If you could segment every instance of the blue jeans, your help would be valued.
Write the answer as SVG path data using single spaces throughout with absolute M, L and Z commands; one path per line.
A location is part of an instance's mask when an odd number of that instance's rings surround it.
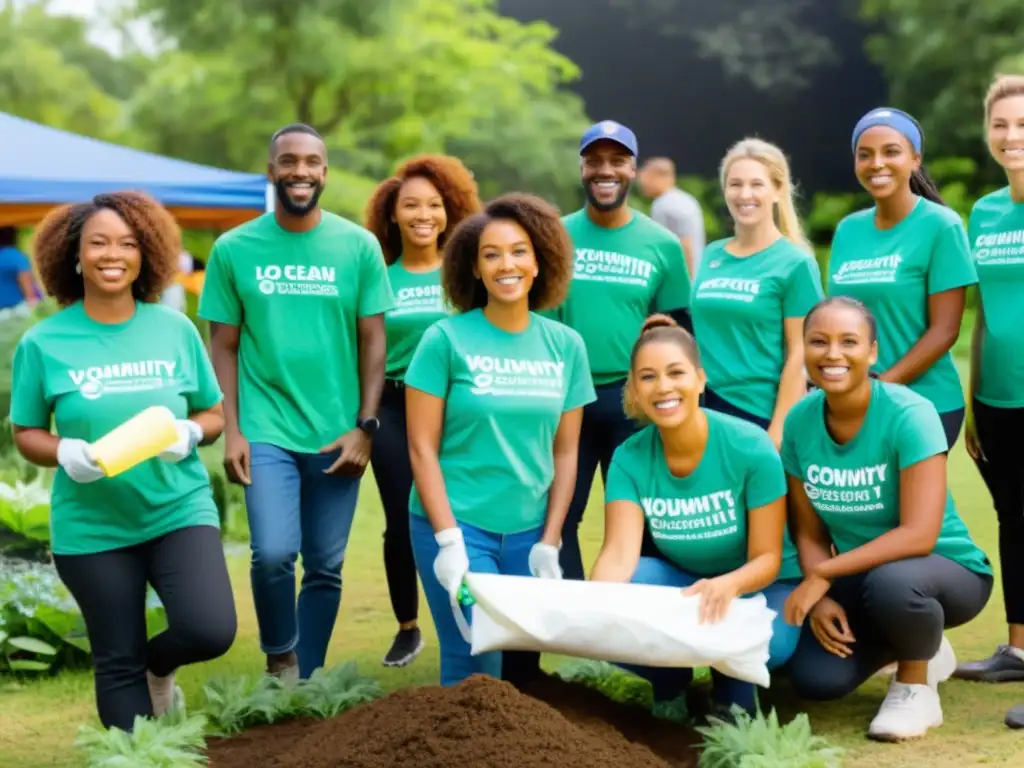
M 471 648 L 460 632 L 454 616 L 449 595 L 434 575 L 433 564 L 439 550 L 431 523 L 422 515 L 410 514 L 410 525 L 413 554 L 437 633 L 440 651 L 440 681 L 442 686 L 452 686 L 475 674 L 484 674 L 501 679 L 502 652 L 492 652 L 471 656 Z M 519 576 L 531 576 L 528 561 L 530 549 L 542 538 L 543 526 L 521 533 L 504 535 L 489 532 L 458 522 L 458 527 L 462 530 L 471 571 L 475 572 Z M 463 608 L 468 622 L 471 616 L 470 608 Z
M 358 500 L 359 478 L 324 474 L 339 454 L 306 454 L 289 451 L 269 444 L 251 444 L 251 485 L 244 487 L 252 551 L 251 580 L 262 651 L 266 654 L 297 653 L 300 677 L 305 680 L 316 669 L 323 666 L 340 605 L 344 555 Z M 296 610 L 295 585 L 295 563 L 300 552 L 304 571 Z
M 786 663 L 794 653 L 800 637 L 800 628 L 787 624 L 781 613 L 785 602 L 800 580 L 776 581 L 760 592 L 766 597 L 768 607 L 778 614 L 773 623 L 773 635 L 770 641 L 768 670 L 777 669 Z M 679 696 L 693 680 L 693 670 L 620 664 L 619 666 L 652 682 L 655 701 L 669 701 Z M 631 583 L 687 588 L 702 578 L 682 571 L 662 560 L 642 556 L 632 578 Z M 727 708 L 736 703 L 753 714 L 755 707 L 755 686 L 748 682 L 736 680 L 712 669 L 713 693 L 716 704 Z

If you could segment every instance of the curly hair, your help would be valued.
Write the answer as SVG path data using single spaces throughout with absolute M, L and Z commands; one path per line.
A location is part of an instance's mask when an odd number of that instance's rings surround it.
M 472 174 L 459 159 L 447 155 L 423 154 L 406 160 L 396 168 L 394 175 L 381 183 L 370 198 L 365 209 L 364 226 L 376 236 L 381 246 L 386 263 L 391 266 L 401 255 L 402 242 L 398 226 L 392 219 L 396 206 L 398 193 L 405 182 L 413 178 L 425 178 L 436 187 L 443 201 L 447 218 L 447 228 L 438 236 L 438 248 L 443 250 L 447 233 L 451 232 L 466 218 L 479 212 L 482 206 Z
M 517 222 L 527 233 L 533 246 L 538 266 L 538 274 L 529 293 L 530 310 L 547 309 L 558 306 L 566 297 L 573 274 L 574 262 L 572 241 L 561 220 L 559 209 L 537 196 L 510 192 L 487 203 L 482 212 L 463 221 L 454 231 L 445 248 L 442 269 L 442 287 L 449 303 L 462 312 L 485 306 L 487 302 L 487 292 L 482 282 L 472 272 L 477 261 L 480 238 L 488 223 L 501 220 Z
M 98 194 L 89 202 L 61 206 L 49 212 L 35 234 L 33 251 L 37 273 L 47 293 L 55 298 L 59 305 L 67 306 L 84 297 L 84 280 L 75 270 L 79 258 L 81 235 L 86 222 L 100 210 L 112 210 L 123 219 L 137 238 L 141 259 L 140 274 L 132 286 L 132 294 L 138 301 L 157 302 L 162 292 L 175 280 L 181 248 L 181 233 L 176 221 L 162 205 L 144 193 L 131 191 Z

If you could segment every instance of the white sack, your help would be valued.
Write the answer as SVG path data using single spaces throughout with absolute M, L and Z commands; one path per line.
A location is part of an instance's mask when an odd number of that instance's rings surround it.
M 768 608 L 764 595 L 734 599 L 721 623 L 699 625 L 699 596 L 687 597 L 676 587 L 522 577 L 469 572 L 464 580 L 476 602 L 471 608 L 472 628 L 468 628 L 459 610 L 456 615 L 473 655 L 496 650 L 525 650 L 547 652 L 597 660 L 660 667 L 688 668 L 711 667 L 730 677 L 767 687 L 771 679 L 766 665 L 775 612 Z

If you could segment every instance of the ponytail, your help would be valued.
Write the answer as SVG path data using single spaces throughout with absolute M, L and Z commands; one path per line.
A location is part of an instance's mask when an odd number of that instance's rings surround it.
M 934 182 L 931 178 L 923 164 L 917 169 L 910 176 L 909 186 L 912 193 L 938 204 L 949 207 L 941 196 Z
M 813 254 L 815 249 L 805 234 L 795 207 L 793 188 L 787 174 L 786 179 L 780 191 L 780 196 L 778 204 L 778 226 L 781 233 L 794 245 L 801 249 Z

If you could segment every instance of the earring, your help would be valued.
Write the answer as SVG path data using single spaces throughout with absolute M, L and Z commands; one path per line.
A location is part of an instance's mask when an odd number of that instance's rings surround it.
M 82 269 L 81 264 L 80 262 L 76 262 L 75 268 L 75 272 L 80 275 L 82 274 Z

